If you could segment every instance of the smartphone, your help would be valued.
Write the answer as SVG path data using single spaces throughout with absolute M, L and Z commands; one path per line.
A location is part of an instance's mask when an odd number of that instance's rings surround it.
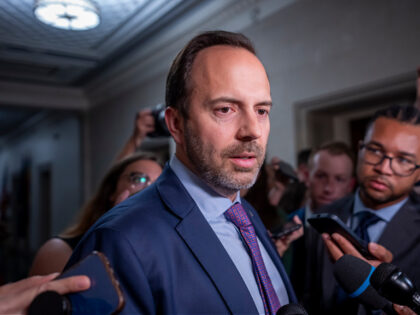
M 273 230 L 272 231 L 272 238 L 277 239 L 281 238 L 284 236 L 286 236 L 299 229 L 302 225 L 291 221 L 286 223 L 282 226 Z
M 343 223 L 341 219 L 337 216 L 333 214 L 325 213 L 321 213 L 319 214 L 315 214 L 308 219 L 308 221 L 320 234 L 325 233 L 330 234 L 337 233 L 346 238 L 365 258 L 370 259 L 377 259 L 371 255 L 368 249 L 368 243 L 361 239 Z
M 124 306 L 124 298 L 118 281 L 116 278 L 108 260 L 105 255 L 95 250 L 89 255 L 60 275 L 57 279 L 78 275 L 86 275 L 90 278 L 91 286 L 88 290 L 69 294 L 65 296 L 70 300 L 71 315 L 93 314 L 108 315 L 116 314 L 121 311 Z

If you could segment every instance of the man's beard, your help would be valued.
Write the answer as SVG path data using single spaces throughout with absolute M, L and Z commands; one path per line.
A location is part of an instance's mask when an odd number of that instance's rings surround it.
M 255 142 L 247 142 L 235 144 L 224 148 L 221 152 L 217 153 L 212 146 L 206 144 L 197 136 L 196 136 L 191 128 L 186 125 L 184 127 L 185 135 L 186 154 L 200 178 L 212 187 L 225 195 L 230 195 L 242 189 L 246 189 L 253 186 L 258 176 L 259 171 L 263 162 L 265 153 L 263 148 Z M 220 154 L 221 161 L 226 161 L 229 157 L 244 153 L 245 152 L 254 154 L 257 161 L 257 167 L 251 169 L 233 165 L 231 169 L 226 169 L 221 165 L 216 165 L 213 160 L 214 154 Z M 251 173 L 252 177 L 243 179 L 234 177 L 236 173 Z

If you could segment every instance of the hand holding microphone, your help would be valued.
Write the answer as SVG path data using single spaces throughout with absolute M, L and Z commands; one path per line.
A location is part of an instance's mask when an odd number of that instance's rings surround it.
M 405 305 L 409 307 L 418 314 L 420 314 L 420 296 L 411 280 L 397 267 L 388 263 L 382 263 L 376 268 L 364 261 L 351 255 L 344 255 L 334 264 L 334 274 L 337 280 L 344 289 L 349 293 L 350 297 L 357 298 L 360 302 L 369 306 L 375 309 L 381 309 L 390 314 L 395 314 L 395 311 L 390 302 L 397 304 Z M 408 310 L 399 307 L 395 307 L 399 314 L 411 314 Z
M 362 260 L 351 255 L 343 255 L 334 265 L 334 274 L 336 279 L 341 286 L 349 295 L 349 297 L 356 299 L 361 303 L 372 309 L 380 309 L 384 311 L 388 314 L 397 314 L 393 308 L 391 302 L 379 295 L 377 291 L 371 286 L 369 280 L 375 268 L 363 260 Z
M 410 307 L 415 313 L 420 314 L 420 295 L 412 281 L 396 266 L 389 263 L 382 263 L 376 268 L 371 277 L 371 284 L 380 294 L 394 303 Z

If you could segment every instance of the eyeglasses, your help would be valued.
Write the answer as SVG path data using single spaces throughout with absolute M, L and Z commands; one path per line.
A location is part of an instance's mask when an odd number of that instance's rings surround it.
M 372 165 L 378 165 L 382 163 L 386 159 L 390 159 L 390 167 L 394 174 L 398 176 L 409 176 L 413 174 L 416 169 L 420 168 L 420 165 L 416 164 L 415 160 L 409 157 L 405 156 L 399 156 L 391 157 L 385 154 L 382 149 L 377 146 L 373 144 L 368 144 L 360 143 L 360 150 L 364 149 L 363 160 L 366 163 Z
M 129 181 L 134 187 L 142 189 L 150 185 L 151 184 L 151 180 L 149 176 L 143 173 L 133 172 L 129 173 L 131 174 L 124 174 L 121 176 L 127 177 Z

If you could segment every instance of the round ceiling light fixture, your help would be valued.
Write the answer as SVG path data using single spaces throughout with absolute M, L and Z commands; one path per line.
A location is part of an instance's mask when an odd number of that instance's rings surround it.
M 57 28 L 68 30 L 86 30 L 94 28 L 100 23 L 99 7 L 89 0 L 36 0 L 34 6 L 34 13 L 37 19 L 38 19 L 44 23 Z

